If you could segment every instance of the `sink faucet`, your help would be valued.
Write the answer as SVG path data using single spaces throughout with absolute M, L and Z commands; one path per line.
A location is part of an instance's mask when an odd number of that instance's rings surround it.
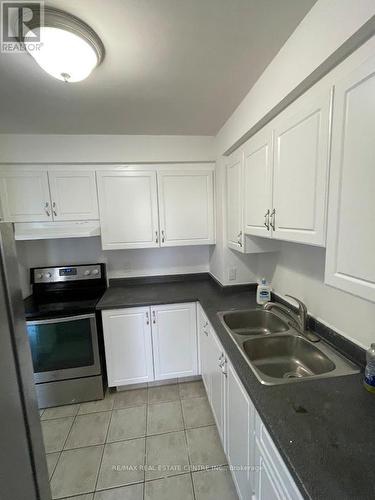
M 290 295 L 285 296 L 291 298 L 298 303 L 298 312 L 296 313 L 290 308 L 280 303 L 274 302 L 268 302 L 263 306 L 264 310 L 270 310 L 274 308 L 278 310 L 289 318 L 290 322 L 288 323 L 292 326 L 301 334 L 306 337 L 309 341 L 313 342 L 317 342 L 321 339 L 313 333 L 307 330 L 307 309 L 304 303 L 300 300 Z

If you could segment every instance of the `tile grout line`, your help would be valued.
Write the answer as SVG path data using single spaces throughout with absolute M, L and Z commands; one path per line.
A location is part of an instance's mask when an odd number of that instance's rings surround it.
M 95 494 L 97 490 L 97 485 L 101 468 L 103 460 L 106 445 L 110 427 L 112 420 L 113 413 L 114 407 L 114 400 L 111 411 L 111 414 L 108 425 L 103 445 L 103 448 L 99 465 L 96 476 L 96 478 L 93 493 L 93 499 L 95 496 Z
M 193 499 L 196 500 L 196 496 L 195 491 L 194 484 L 192 476 L 192 466 L 190 454 L 190 450 L 188 445 L 186 424 L 182 405 L 181 393 L 180 395 L 180 399 L 182 416 L 183 420 L 184 428 L 184 434 L 186 447 L 188 460 L 189 464 L 189 473 L 191 484 L 193 496 Z
M 50 478 L 49 480 L 49 484 L 50 484 L 52 480 L 56 470 L 59 462 L 61 458 L 61 456 L 67 441 L 70 434 L 73 426 L 75 422 L 76 417 L 78 413 L 79 408 L 78 406 L 76 414 L 73 416 L 73 420 L 70 427 L 66 437 L 62 446 L 62 448 L 59 452 L 59 456 Z M 64 418 L 70 418 L 68 417 L 61 417 Z M 52 496 L 52 490 L 51 492 L 51 498 Z M 50 419 L 50 420 L 54 420 L 55 419 Z M 44 421 L 48 421 L 48 420 L 44 420 Z
M 147 387 L 147 394 L 146 415 L 145 434 L 145 438 L 144 459 L 144 465 L 143 486 L 143 497 L 142 495 L 143 500 L 145 500 L 146 491 L 146 477 L 147 457 L 147 449 L 148 431 L 148 427 L 149 397 L 149 387 Z

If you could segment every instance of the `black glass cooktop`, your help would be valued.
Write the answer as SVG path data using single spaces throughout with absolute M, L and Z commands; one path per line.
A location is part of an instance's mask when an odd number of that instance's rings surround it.
M 42 319 L 92 313 L 95 311 L 95 307 L 104 292 L 104 291 L 94 296 L 82 298 L 74 297 L 59 297 L 54 299 L 38 298 L 32 295 L 25 299 L 24 303 L 26 319 L 28 320 L 35 319 L 33 320 Z

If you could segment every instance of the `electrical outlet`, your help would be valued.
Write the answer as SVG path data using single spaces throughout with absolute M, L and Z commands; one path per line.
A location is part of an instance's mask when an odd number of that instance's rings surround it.
M 237 271 L 236 267 L 233 267 L 228 269 L 228 280 L 231 281 L 235 281 L 237 276 Z

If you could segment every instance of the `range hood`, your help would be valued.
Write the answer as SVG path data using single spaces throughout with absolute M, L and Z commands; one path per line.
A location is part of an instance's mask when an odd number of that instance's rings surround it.
M 88 237 L 96 236 L 100 235 L 100 226 L 99 221 L 70 221 L 66 222 L 41 222 L 37 223 L 33 222 L 27 223 L 15 223 L 14 226 L 16 240 L 33 240 L 50 239 L 65 238 Z

